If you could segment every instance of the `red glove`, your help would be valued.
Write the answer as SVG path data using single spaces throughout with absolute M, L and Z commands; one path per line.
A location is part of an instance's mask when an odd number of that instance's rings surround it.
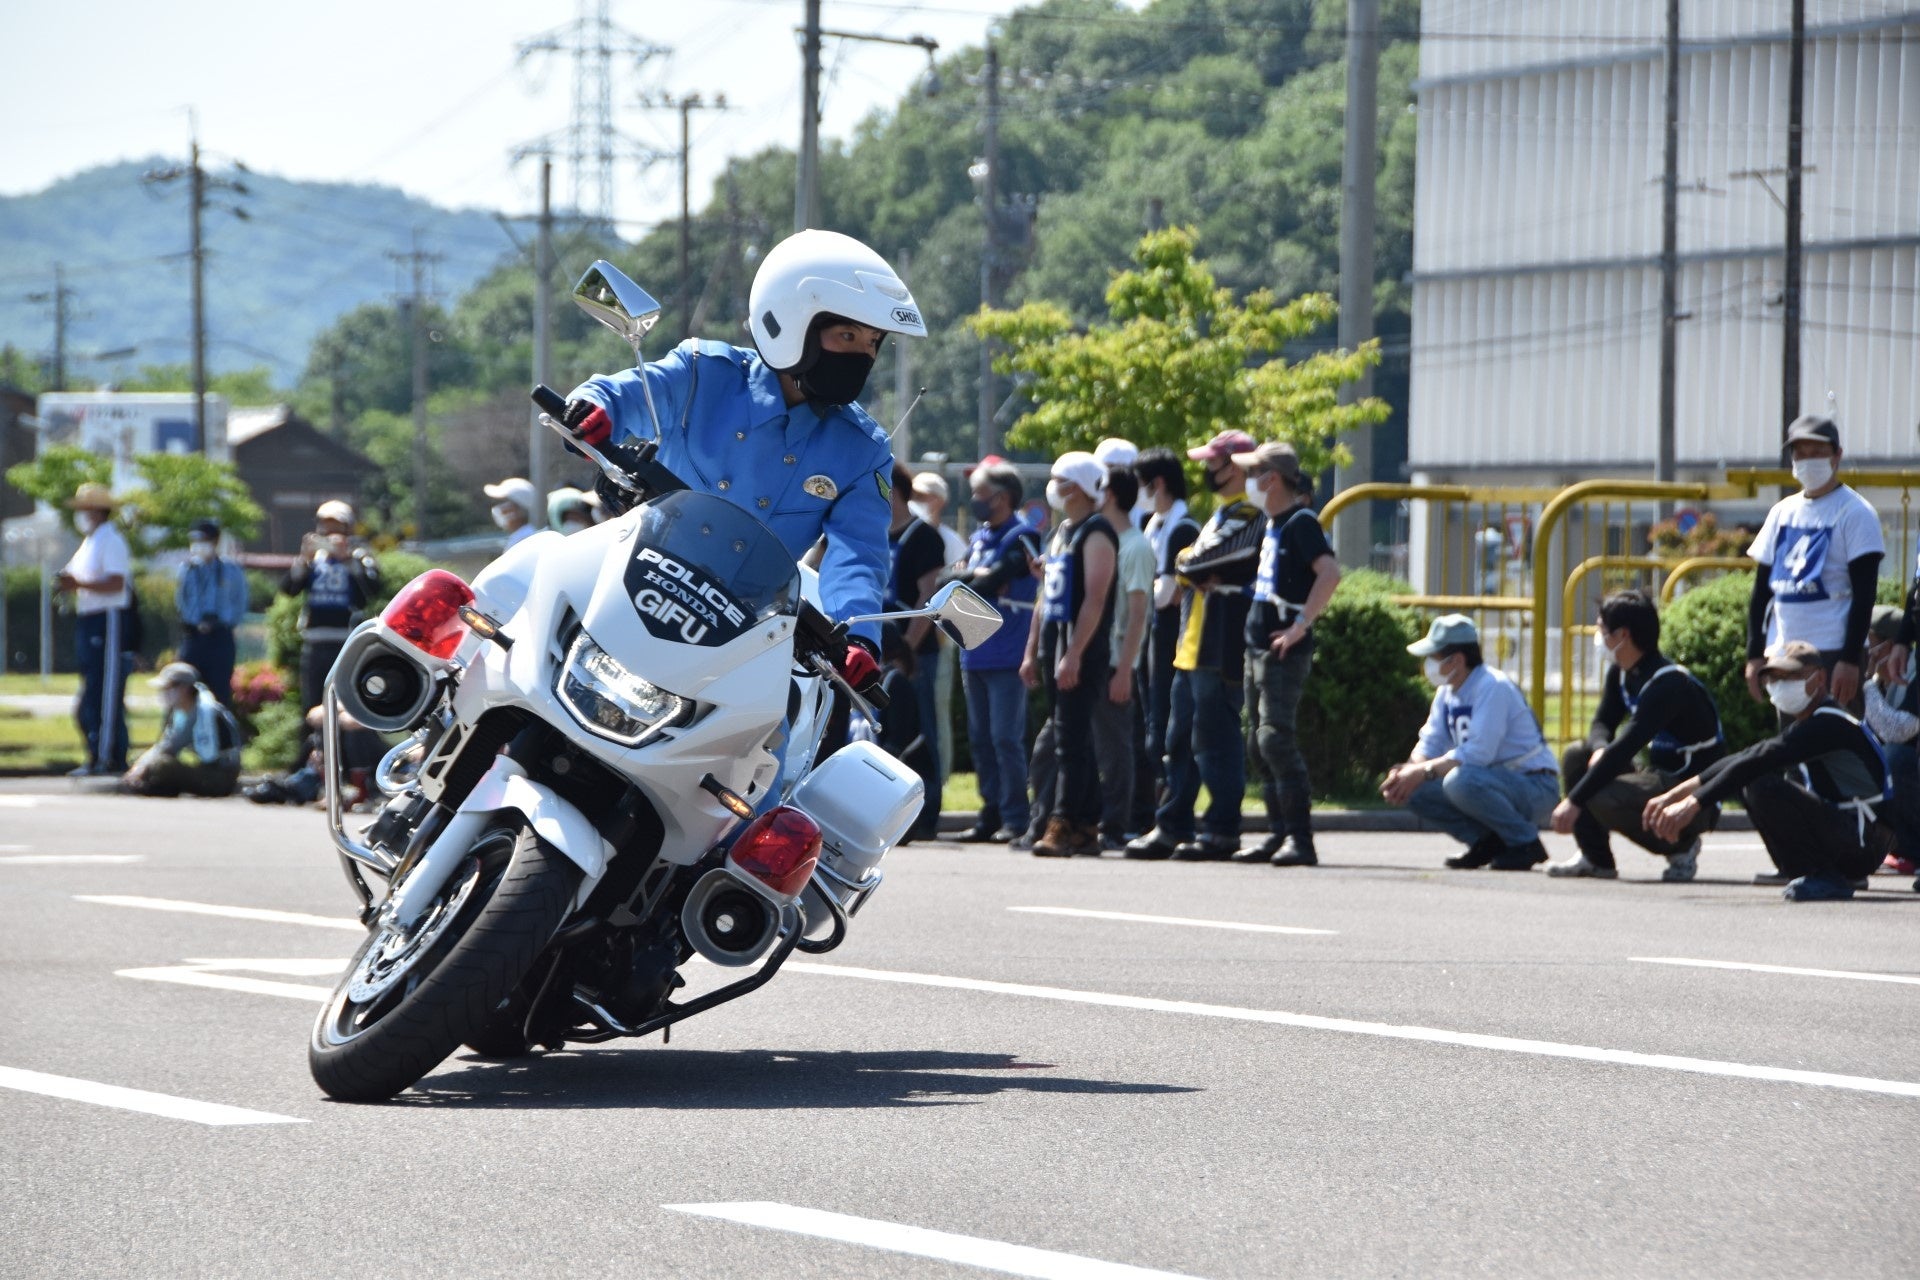
M 877 686 L 879 679 L 879 669 L 877 661 L 868 649 L 857 643 L 849 643 L 836 668 L 839 674 L 858 692 L 864 695 L 871 686 Z
M 611 436 L 611 421 L 603 408 L 585 399 L 569 400 L 563 419 L 563 424 L 584 442 L 597 448 L 605 444 Z

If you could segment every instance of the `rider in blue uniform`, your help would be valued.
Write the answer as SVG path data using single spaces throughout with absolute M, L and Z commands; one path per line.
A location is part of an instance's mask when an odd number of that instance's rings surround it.
M 573 391 L 564 421 L 592 445 L 656 437 L 646 394 L 659 416 L 659 460 L 691 487 L 732 501 L 764 521 L 797 559 L 825 534 L 826 546 L 819 570 L 823 609 L 833 619 L 880 611 L 888 580 L 892 449 L 888 433 L 856 404 L 887 333 L 926 336 L 918 308 L 906 286 L 880 256 L 856 240 L 832 232 L 808 229 L 780 243 L 763 260 L 750 291 L 748 326 L 755 348 L 690 339 L 657 361 L 616 374 L 594 377 Z M 876 679 L 878 623 L 851 628 L 856 645 L 840 663 L 856 687 Z

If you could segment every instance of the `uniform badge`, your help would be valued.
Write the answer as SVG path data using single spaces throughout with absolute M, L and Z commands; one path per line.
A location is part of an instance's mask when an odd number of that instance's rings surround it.
M 837 486 L 831 478 L 825 475 L 815 475 L 806 479 L 803 483 L 804 490 L 811 495 L 824 500 L 832 500 L 838 496 Z

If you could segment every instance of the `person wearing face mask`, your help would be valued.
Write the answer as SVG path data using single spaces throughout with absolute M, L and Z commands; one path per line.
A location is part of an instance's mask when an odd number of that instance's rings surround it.
M 299 622 L 302 639 L 301 694 L 303 712 L 322 704 L 326 677 L 354 625 L 359 622 L 380 581 L 378 565 L 366 547 L 351 538 L 355 514 L 345 501 L 331 500 L 317 508 L 315 531 L 303 536 L 300 553 L 281 582 L 281 594 L 306 597 Z
M 161 693 L 163 719 L 160 737 L 122 778 L 122 789 L 136 795 L 171 797 L 183 795 L 223 797 L 233 794 L 241 766 L 241 736 L 233 716 L 214 696 L 194 667 L 182 661 L 168 664 L 150 684 Z
M 1203 467 L 1206 481 L 1220 503 L 1194 543 L 1179 557 L 1176 566 L 1181 605 L 1165 751 L 1168 788 L 1150 831 L 1127 845 L 1126 856 L 1139 859 L 1223 860 L 1238 852 L 1246 766 L 1241 719 L 1245 654 L 1244 627 L 1266 516 L 1245 498 L 1246 474 L 1233 455 L 1253 452 L 1257 443 L 1244 431 L 1228 430 L 1187 453 Z M 1194 810 L 1202 782 L 1212 801 L 1196 836 Z
M 1920 751 L 1920 685 L 1911 651 L 1896 648 L 1903 622 L 1902 609 L 1876 604 L 1870 624 L 1869 668 L 1874 672 L 1863 685 L 1864 720 L 1883 746 L 1892 785 L 1891 804 L 1882 812 L 1893 838 L 1884 869 L 1898 874 L 1913 874 L 1920 862 Z
M 549 525 L 552 529 L 564 535 L 571 535 L 592 527 L 594 523 L 592 508 L 582 491 L 569 487 L 564 487 L 553 491 L 548 495 L 547 510 Z
M 1317 866 L 1312 827 L 1310 777 L 1296 736 L 1297 713 L 1311 669 L 1314 646 L 1313 626 L 1328 606 L 1341 577 L 1339 566 L 1311 504 L 1313 486 L 1291 445 L 1274 442 L 1233 459 L 1248 470 L 1248 499 L 1260 506 L 1268 518 L 1244 636 L 1252 686 L 1249 738 L 1269 817 L 1270 834 L 1265 841 L 1236 855 L 1234 860 L 1284 866 Z
M 1150 773 L 1136 789 L 1133 830 L 1148 831 L 1154 824 L 1154 814 L 1166 788 L 1166 733 L 1170 716 L 1175 652 L 1178 646 L 1181 602 L 1177 578 L 1177 558 L 1199 537 L 1200 527 L 1188 512 L 1186 473 L 1178 457 L 1169 448 L 1151 447 L 1140 454 L 1134 465 L 1148 513 L 1143 529 L 1155 557 L 1155 575 L 1150 602 L 1152 609 L 1141 675 L 1145 763 Z
M 946 570 L 957 569 L 967 556 L 968 544 L 944 519 L 950 493 L 946 480 L 936 472 L 926 471 L 912 476 L 912 502 L 908 505 L 913 514 L 941 537 Z M 937 652 L 932 660 L 935 664 L 934 682 L 936 722 L 933 734 L 943 784 L 950 773 L 954 756 L 952 742 L 952 713 L 953 693 L 957 672 L 956 646 L 948 642 L 936 632 Z
M 1039 586 L 1030 568 L 1044 559 L 1037 533 L 1020 514 L 1025 489 L 1017 469 L 1002 461 L 980 463 L 970 474 L 970 510 L 975 522 L 965 566 L 955 577 L 988 599 L 1001 615 L 1002 625 L 986 642 L 959 655 L 967 707 L 967 727 L 982 805 L 976 825 L 959 838 L 966 843 L 1008 842 L 1025 837 L 1032 818 L 1028 791 L 1027 692 L 1019 673 Z
M 231 708 L 236 629 L 244 618 L 248 602 L 248 587 L 244 570 L 238 563 L 219 555 L 220 528 L 213 519 L 197 520 L 189 530 L 188 560 L 180 568 L 175 601 L 184 631 L 179 648 L 179 660 L 195 668 L 199 678 L 222 705 Z
M 1056 761 L 1055 784 L 1035 796 L 1035 810 L 1047 816 L 1043 833 L 1031 846 L 1036 857 L 1100 856 L 1099 822 L 1101 803 L 1092 741 L 1094 704 L 1103 693 L 1111 673 L 1111 632 L 1116 602 L 1118 543 L 1116 532 L 1098 510 L 1105 496 L 1108 472 L 1088 452 L 1074 451 L 1061 455 L 1052 466 L 1047 492 L 1049 505 L 1062 516 L 1049 542 L 1042 595 L 1030 626 L 1020 674 L 1026 687 L 1046 689 L 1049 711 L 1034 750 L 1050 752 Z
M 884 609 L 889 612 L 919 609 L 934 592 L 946 566 L 944 546 L 935 529 L 914 513 L 908 500 L 913 480 L 904 465 L 896 462 L 893 467 L 889 545 L 892 564 Z M 935 784 L 929 790 L 927 803 L 912 833 L 915 839 L 935 839 L 941 806 L 940 767 L 936 730 L 939 694 L 937 667 L 941 637 L 929 618 L 921 617 L 901 622 L 902 640 L 916 656 L 911 680 L 916 699 L 919 725 L 927 740 L 927 758 L 932 762 Z
M 892 449 L 889 434 L 856 404 L 888 333 L 924 338 L 926 329 L 911 292 L 885 260 L 864 244 L 836 232 L 808 229 L 783 240 L 765 254 L 750 287 L 747 323 L 752 348 L 690 338 L 660 359 L 617 374 L 592 378 L 572 392 L 562 425 L 596 448 L 654 438 L 648 395 L 660 421 L 659 460 L 690 487 L 727 499 L 764 521 L 798 561 L 825 534 L 819 570 L 824 612 L 836 619 L 880 612 L 888 577 Z M 857 687 L 878 684 L 878 622 L 857 624 L 839 670 Z M 626 508 L 619 492 L 603 480 L 601 499 L 615 515 Z
M 1795 640 L 1813 645 L 1830 671 L 1832 697 L 1847 706 L 1858 697 L 1862 658 L 1884 547 L 1882 527 L 1873 506 L 1839 479 L 1841 451 L 1839 429 L 1831 418 L 1808 414 L 1796 419 L 1787 432 L 1784 448 L 1802 490 L 1775 503 L 1747 553 L 1758 565 L 1748 611 L 1746 680 L 1753 698 L 1765 702 L 1760 676 L 1767 657 Z
M 1477 629 L 1470 618 L 1458 614 L 1436 617 L 1427 636 L 1407 648 L 1423 660 L 1424 674 L 1437 691 L 1410 760 L 1389 770 L 1380 792 L 1390 804 L 1405 806 L 1468 846 L 1464 854 L 1445 860 L 1448 868 L 1527 871 L 1548 858 L 1538 835 L 1559 796 L 1554 762 L 1538 723 L 1517 685 L 1503 672 L 1484 665 Z
M 73 771 L 73 776 L 119 775 L 126 770 L 128 745 L 124 699 L 125 680 L 134 658 L 135 607 L 131 589 L 131 560 L 127 541 L 111 519 L 119 502 L 105 485 L 91 482 L 80 485 L 67 505 L 75 514 L 75 524 L 83 536 L 78 550 L 54 579 L 55 591 L 75 594 L 77 662 L 82 681 L 74 715 L 87 747 L 87 762 Z
M 1703 808 L 1672 842 L 1651 834 L 1643 823 L 1646 800 L 1701 772 L 1725 755 L 1725 741 L 1714 697 L 1696 677 L 1659 651 L 1660 619 L 1653 600 L 1640 590 L 1628 590 L 1607 597 L 1600 605 L 1595 642 L 1608 661 L 1602 696 L 1586 741 L 1572 743 L 1562 756 L 1561 775 L 1566 794 L 1552 813 L 1553 830 L 1574 836 L 1579 854 L 1548 869 L 1551 876 L 1614 879 L 1618 874 L 1609 838 L 1613 831 L 1668 861 L 1661 880 L 1686 883 L 1695 877 L 1702 835 L 1717 819 L 1717 809 Z M 1646 751 L 1645 768 L 1635 768 L 1640 752 Z
M 1141 452 L 1131 441 L 1116 436 L 1101 440 L 1093 451 L 1094 458 L 1104 466 L 1131 469 L 1135 467 Z M 1142 530 L 1147 517 L 1151 512 L 1151 505 L 1145 494 L 1137 494 L 1124 513 L 1123 523 Z M 1112 513 L 1106 513 L 1111 523 Z
M 1697 776 L 1648 801 L 1644 817 L 1646 827 L 1663 839 L 1676 839 L 1705 808 L 1737 794 L 1742 799 L 1777 871 L 1755 877 L 1755 884 L 1782 885 L 1788 901 L 1846 900 L 1881 861 L 1888 839 L 1881 817 L 1890 789 L 1886 760 L 1871 731 L 1829 697 L 1829 677 L 1822 654 L 1810 643 L 1795 640 L 1764 661 L 1760 674 L 1768 698 L 1787 724 L 1780 734 L 1723 759 Z
M 506 534 L 505 548 L 511 549 L 538 532 L 533 518 L 538 505 L 538 492 L 530 481 L 519 477 L 510 477 L 499 482 L 483 486 L 483 493 L 493 501 L 491 513 L 494 524 Z

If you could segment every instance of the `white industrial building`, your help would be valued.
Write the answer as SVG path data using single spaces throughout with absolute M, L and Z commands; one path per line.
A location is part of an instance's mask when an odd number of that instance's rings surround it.
M 1554 483 L 1587 476 L 1652 476 L 1658 446 L 1666 0 L 1425 0 L 1422 9 L 1408 467 L 1417 479 L 1474 483 Z M 1911 464 L 1920 450 L 1920 6 L 1888 0 L 1807 0 L 1804 111 L 1802 410 L 1833 413 L 1855 464 Z M 1782 292 L 1789 63 L 1789 0 L 1681 0 L 1676 453 L 1680 478 L 1704 477 L 1727 466 L 1776 465 L 1781 428 Z

